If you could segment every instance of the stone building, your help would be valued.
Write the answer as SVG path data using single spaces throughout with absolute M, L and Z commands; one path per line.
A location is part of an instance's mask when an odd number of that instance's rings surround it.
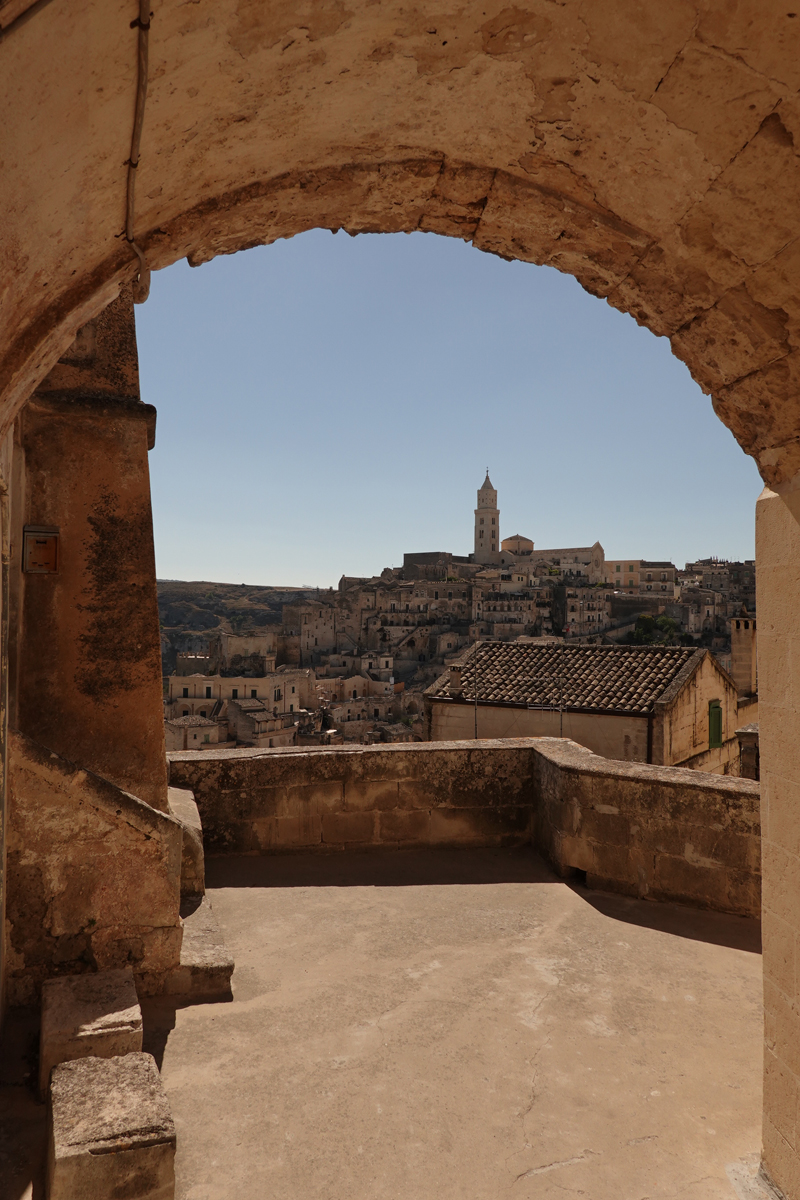
M 605 582 L 617 590 L 632 591 L 638 590 L 639 584 L 639 575 L 641 560 L 631 559 L 611 560 L 605 559 Z
M 220 741 L 225 742 L 227 738 L 226 727 L 215 720 L 202 716 L 184 715 L 165 720 L 165 740 L 167 752 L 202 749 L 206 746 L 219 746 Z
M 735 683 L 707 650 L 659 646 L 645 647 L 587 646 L 484 642 L 474 646 L 424 693 L 428 740 L 445 741 L 475 737 L 476 712 L 479 738 L 567 737 L 607 758 L 680 766 L 726 774 L 734 768 L 740 752 L 737 737 L 737 692 Z
M 561 581 L 574 583 L 583 579 L 590 585 L 603 584 L 606 575 L 604 550 L 598 540 L 592 546 L 550 549 L 534 549 L 532 556 L 533 564 L 545 573 L 557 575 Z
M 266 748 L 276 748 L 295 744 L 299 713 L 297 717 L 286 711 L 279 712 L 270 705 L 269 697 L 263 700 L 253 699 L 229 700 L 226 707 L 227 724 L 231 735 L 239 745 Z
M 639 585 L 638 589 L 640 594 L 656 593 L 660 596 L 664 596 L 673 599 L 680 589 L 676 587 L 677 568 L 670 562 L 641 560 L 639 567 Z
M 336 608 L 333 602 L 318 600 L 313 602 L 283 606 L 282 619 L 285 630 L 296 634 L 299 638 L 300 665 L 309 665 L 318 660 L 320 655 L 336 650 L 337 646 L 336 633 Z
M 560 584 L 552 588 L 552 625 L 553 631 L 566 637 L 584 637 L 601 635 L 609 628 L 611 621 L 611 596 L 605 588 L 577 587 Z
M 315 675 L 312 669 L 284 666 L 265 676 L 257 677 L 245 676 L 235 677 L 216 675 L 168 676 L 165 703 L 167 718 L 195 716 L 224 719 L 229 701 L 251 700 L 266 704 L 270 711 L 293 713 L 302 708 L 315 707 Z

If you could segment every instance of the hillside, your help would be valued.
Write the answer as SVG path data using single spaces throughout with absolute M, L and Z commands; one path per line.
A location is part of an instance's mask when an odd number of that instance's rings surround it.
M 238 633 L 280 623 L 283 604 L 305 599 L 315 599 L 320 593 L 320 589 L 270 587 L 251 585 L 188 581 L 159 580 L 157 584 L 163 671 L 167 675 L 174 670 L 178 651 L 200 650 L 206 643 L 210 633 L 220 630 Z

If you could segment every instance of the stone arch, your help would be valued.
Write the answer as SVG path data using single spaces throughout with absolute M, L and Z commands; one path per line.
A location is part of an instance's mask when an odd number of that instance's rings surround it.
M 154 269 L 186 256 L 192 263 L 316 227 L 362 231 L 428 230 L 460 237 L 501 256 L 557 266 L 658 334 L 666 335 L 771 486 L 787 489 L 800 468 L 796 391 L 798 303 L 792 287 L 800 229 L 796 34 L 789 13 L 762 13 L 754 0 L 727 6 L 624 0 L 610 12 L 585 0 L 523 7 L 469 3 L 435 17 L 390 4 L 349 10 L 341 0 L 323 0 L 308 11 L 294 3 L 223 0 L 212 15 L 173 0 L 154 9 L 150 34 L 149 87 L 136 189 L 136 236 Z M 26 113 L 7 149 L 2 207 L 4 307 L 0 409 L 5 425 L 87 318 L 107 304 L 139 267 L 122 234 L 138 38 L 129 0 L 67 13 L 66 0 L 54 0 L 44 9 L 12 2 L 3 39 L 5 105 Z M 62 68 L 53 79 L 50 51 L 57 38 Z
M 423 230 L 467 239 L 488 253 L 558 268 L 671 343 L 768 483 L 800 514 L 800 408 L 798 404 L 800 305 L 796 283 L 800 266 L 800 59 L 796 13 L 755 0 L 664 0 L 463 2 L 458 6 L 348 3 L 344 0 L 220 0 L 212 6 L 164 0 L 152 6 L 148 95 L 136 185 L 135 234 L 154 270 L 185 256 L 193 263 L 317 227 L 363 232 Z M 136 92 L 138 28 L 135 0 L 6 0 L 0 6 L 0 127 L 3 131 L 0 261 L 0 430 L 5 435 L 18 412 L 85 323 L 108 307 L 139 268 L 124 235 L 126 186 Z M 792 1110 L 797 1085 L 788 1067 L 770 1078 L 766 1101 L 767 1164 L 786 1190 L 798 1179 L 798 1155 L 770 1124 Z M 784 555 L 800 564 L 800 533 L 775 497 L 760 510 L 773 579 L 789 579 Z M 765 928 L 766 961 L 780 984 L 796 938 L 798 911 L 787 902 Z M 764 769 L 785 781 L 773 811 L 784 816 L 795 802 L 797 755 L 772 738 Z M 773 832 L 764 878 L 775 896 L 796 847 L 791 820 Z M 136 358 L 123 333 L 102 394 L 130 397 Z M 797 1007 L 770 1001 L 784 1063 L 796 1064 Z M 764 633 L 777 647 L 794 632 L 786 607 L 773 598 Z M 762 710 L 775 731 L 784 709 L 796 723 L 800 697 L 788 686 Z M 143 414 L 132 406 L 124 415 L 132 430 Z M 131 466 L 127 478 L 131 493 L 142 478 Z

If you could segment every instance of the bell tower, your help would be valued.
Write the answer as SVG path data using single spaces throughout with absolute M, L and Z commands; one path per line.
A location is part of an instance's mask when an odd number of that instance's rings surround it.
M 477 494 L 477 507 L 475 511 L 474 540 L 474 562 L 484 564 L 497 564 L 500 560 L 500 543 L 499 510 L 497 506 L 497 492 L 492 485 L 487 468 L 486 479 Z

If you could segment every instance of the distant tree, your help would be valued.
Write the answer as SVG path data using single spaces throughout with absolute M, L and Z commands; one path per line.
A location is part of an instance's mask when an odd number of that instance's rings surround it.
M 684 635 L 680 634 L 678 622 L 664 615 L 654 617 L 649 614 L 641 614 L 637 619 L 634 631 L 628 635 L 627 639 L 628 644 L 648 645 L 657 644 L 667 645 L 684 644 L 681 640 Z

